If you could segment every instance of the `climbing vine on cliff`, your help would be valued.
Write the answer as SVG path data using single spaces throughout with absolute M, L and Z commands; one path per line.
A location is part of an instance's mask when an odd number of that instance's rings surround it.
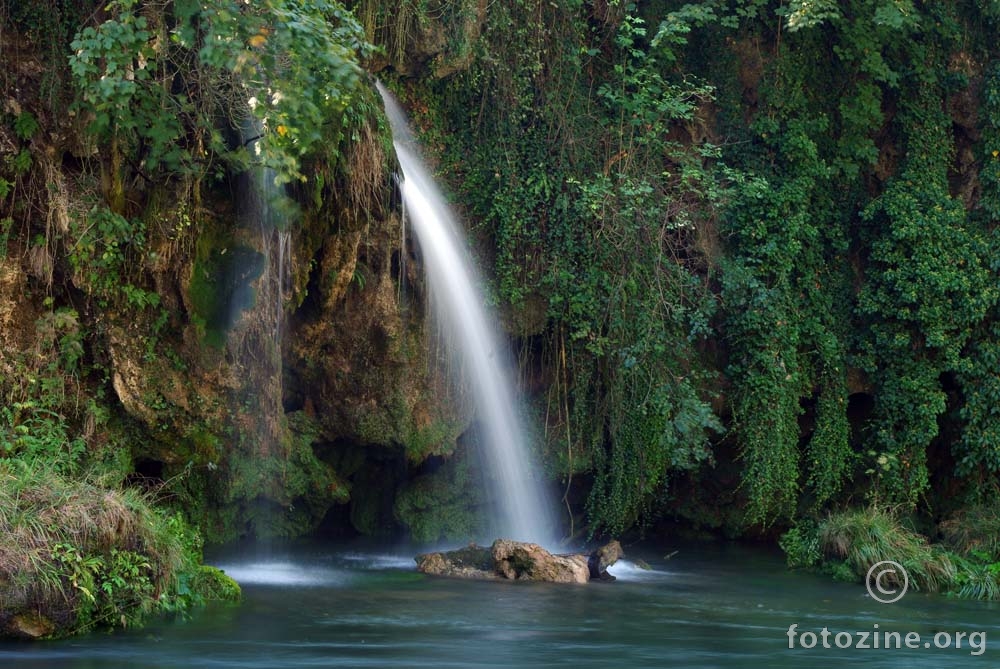
M 959 379 L 963 389 L 964 403 L 960 413 L 965 425 L 961 440 L 954 447 L 958 473 L 978 483 L 970 496 L 974 498 L 989 498 L 994 492 L 988 483 L 1000 470 L 1000 426 L 995 416 L 995 407 L 1000 405 L 1000 379 L 995 372 L 1000 366 L 1000 316 L 995 302 L 985 320 L 973 333 L 969 347 L 963 354 L 959 364 Z M 994 280 L 1000 273 L 997 224 L 1000 219 L 1000 63 L 993 61 L 986 70 L 982 90 L 982 143 L 980 151 L 982 195 L 980 201 L 985 240 L 988 245 L 983 257 L 989 259 L 987 265 Z
M 428 134 L 428 142 L 454 151 L 453 170 L 485 233 L 495 240 L 498 300 L 518 308 L 543 301 L 552 350 L 574 379 L 550 398 L 550 448 L 562 471 L 592 468 L 594 479 L 587 504 L 591 532 L 618 532 L 654 517 L 672 472 L 697 469 L 711 460 L 709 437 L 723 429 L 704 392 L 710 379 L 696 359 L 716 306 L 707 287 L 708 263 L 689 246 L 710 221 L 719 186 L 710 166 L 718 150 L 702 136 L 696 146 L 685 146 L 679 137 L 702 132 L 700 112 L 713 98 L 712 86 L 670 70 L 679 38 L 672 33 L 654 34 L 632 4 L 613 4 L 594 26 L 583 7 L 519 1 L 493 15 L 484 35 L 489 56 L 479 58 L 469 72 L 440 87 L 440 110 L 451 119 L 472 116 L 473 131 L 460 125 L 454 128 L 462 143 Z M 546 68 L 554 53 L 566 67 Z
M 797 515 L 804 491 L 815 505 L 830 499 L 853 474 L 870 476 L 869 497 L 883 503 L 913 507 L 929 484 L 925 458 L 946 407 L 940 376 L 956 369 L 959 353 L 995 298 L 984 260 L 985 240 L 959 201 L 950 196 L 947 169 L 953 157 L 943 82 L 953 80 L 942 55 L 955 30 L 955 17 L 936 5 L 925 13 L 880 2 L 852 2 L 822 8 L 811 3 L 792 8 L 788 27 L 795 28 L 764 77 L 765 110 L 755 120 L 756 143 L 767 149 L 759 161 L 746 163 L 766 181 L 745 180 L 730 208 L 731 248 L 723 296 L 727 298 L 728 332 L 735 356 L 729 368 L 736 388 L 733 409 L 745 463 L 744 487 L 750 498 L 749 519 L 760 522 Z M 875 387 L 876 406 L 862 443 L 851 444 L 846 415 L 846 369 L 853 363 L 866 370 Z M 888 128 L 904 137 L 905 157 L 882 191 L 872 198 L 873 178 L 894 169 L 874 141 L 887 107 L 900 109 Z M 842 73 L 815 67 L 824 51 L 841 63 Z M 804 433 L 801 426 L 803 407 L 812 404 L 814 428 Z M 860 273 L 854 313 L 846 309 L 854 300 L 850 275 Z M 809 27 L 822 23 L 828 27 L 823 39 Z M 857 188 L 858 178 L 869 180 L 868 191 Z
M 866 0 L 846 2 L 695 2 L 673 10 L 655 2 L 554 5 L 524 0 L 490 14 L 471 70 L 433 86 L 429 142 L 440 149 L 482 235 L 494 243 L 497 298 L 502 303 L 534 310 L 544 300 L 546 321 L 533 325 L 559 378 L 548 398 L 549 433 L 557 468 L 594 473 L 588 507 L 593 530 L 618 531 L 669 506 L 666 482 L 679 469 L 709 472 L 706 439 L 719 424 L 705 403 L 719 362 L 725 370 L 729 436 L 743 474 L 737 494 L 746 501 L 746 523 L 762 526 L 814 513 L 858 494 L 912 509 L 927 489 L 926 457 L 947 409 L 942 377 L 961 371 L 968 404 L 960 412 L 982 437 L 966 436 L 956 447 L 966 472 L 973 462 L 991 462 L 988 375 L 992 336 L 982 325 L 996 302 L 985 227 L 955 195 L 953 130 L 948 124 L 949 97 L 971 86 L 960 26 L 976 26 L 984 6 Z M 982 205 L 995 211 L 995 144 L 988 120 L 984 128 Z M 849 397 L 874 397 L 874 412 L 849 424 Z M 706 356 L 705 341 L 722 342 L 723 357 Z M 672 441 L 677 425 L 690 421 L 695 433 Z M 988 76 L 983 90 L 987 105 L 995 86 Z
M 810 71 L 803 61 L 788 56 L 776 69 L 772 89 L 774 117 L 759 119 L 754 129 L 774 162 L 771 166 L 754 165 L 762 174 L 737 184 L 737 196 L 730 204 L 727 222 L 732 255 L 727 259 L 722 294 L 728 308 L 727 332 L 733 351 L 729 371 L 736 389 L 732 408 L 746 466 L 744 480 L 750 503 L 748 518 L 756 523 L 795 514 L 804 470 L 817 504 L 822 504 L 838 491 L 846 475 L 851 453 L 847 440 L 845 379 L 846 369 L 843 320 L 845 304 L 834 301 L 837 296 L 847 294 L 843 222 L 831 202 L 831 166 L 820 148 L 830 122 L 826 116 L 809 114 L 808 101 L 795 94 Z M 803 438 L 799 424 L 804 397 L 816 400 L 817 427 L 807 438 L 805 459 L 799 449 Z

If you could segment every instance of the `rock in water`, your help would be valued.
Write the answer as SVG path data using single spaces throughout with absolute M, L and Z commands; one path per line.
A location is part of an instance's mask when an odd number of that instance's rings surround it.
M 553 555 L 537 544 L 500 539 L 494 542 L 491 553 L 494 564 L 494 571 L 509 580 L 525 580 L 564 583 L 587 583 L 590 577 L 586 557 L 582 555 Z
M 591 579 L 597 579 L 605 581 L 613 581 L 617 579 L 607 571 L 608 567 L 614 564 L 620 559 L 624 557 L 624 553 L 618 540 L 613 540 L 590 554 L 588 561 L 589 575 Z
M 420 555 L 416 557 L 418 571 L 427 574 L 479 580 L 487 580 L 500 578 L 493 570 L 493 564 L 491 556 L 491 549 L 478 546 L 474 543 L 464 548 L 445 552 L 438 552 Z
M 537 544 L 499 539 L 489 548 L 473 545 L 453 551 L 431 553 L 417 556 L 418 571 L 428 574 L 482 580 L 520 580 L 565 583 L 585 583 L 592 579 L 615 580 L 608 572 L 606 568 L 624 556 L 620 545 L 616 540 L 588 555 L 582 554 L 554 555 Z
M 5 635 L 16 638 L 33 639 L 39 639 L 49 637 L 55 632 L 56 628 L 55 624 L 39 613 L 31 612 L 14 616 L 4 631 Z

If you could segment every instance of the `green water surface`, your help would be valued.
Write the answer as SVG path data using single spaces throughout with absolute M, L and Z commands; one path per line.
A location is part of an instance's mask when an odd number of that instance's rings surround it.
M 160 620 L 141 630 L 87 636 L 57 642 L 0 646 L 0 667 L 71 669 L 234 667 L 497 667 L 699 667 L 990 667 L 999 665 L 1000 607 L 910 591 L 898 604 L 882 605 L 870 598 L 862 585 L 831 582 L 827 577 L 787 571 L 779 554 L 760 549 L 709 544 L 684 546 L 673 558 L 663 559 L 668 549 L 628 547 L 629 554 L 649 561 L 653 572 L 623 564 L 618 582 L 583 586 L 519 583 L 468 582 L 430 578 L 416 573 L 404 553 L 353 552 L 329 546 L 243 550 L 213 557 L 244 586 L 244 602 L 236 606 L 212 606 L 185 620 Z M 917 648 L 836 648 L 835 633 L 873 631 L 918 634 L 921 639 Z M 789 648 L 788 628 L 815 633 L 815 648 Z M 954 647 L 955 632 L 985 634 L 986 645 Z M 819 635 L 824 626 L 830 633 L 826 650 Z

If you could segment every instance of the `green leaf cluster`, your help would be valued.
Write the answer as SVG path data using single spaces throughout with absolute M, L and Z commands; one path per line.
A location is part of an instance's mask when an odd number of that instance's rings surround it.
M 110 141 L 112 150 L 139 156 L 135 166 L 148 177 L 159 170 L 200 176 L 213 173 L 213 163 L 221 158 L 238 164 L 254 158 L 276 169 L 281 180 L 302 179 L 301 159 L 322 146 L 335 151 L 352 125 L 352 102 L 361 77 L 357 61 L 371 50 L 352 14 L 335 0 L 316 2 L 277 0 L 248 4 L 233 0 L 177 1 L 164 13 L 145 12 L 135 0 L 117 0 L 108 5 L 112 18 L 81 30 L 73 41 L 70 65 L 78 91 L 78 111 L 90 115 L 92 130 L 102 139 Z M 225 138 L 230 129 L 245 130 L 251 117 L 259 120 L 261 138 L 250 137 L 246 146 L 234 146 Z M 247 156 L 247 146 L 259 147 L 259 157 Z
M 862 363 L 879 384 L 878 413 L 873 436 L 879 449 L 898 458 L 898 470 L 879 492 L 887 502 L 914 505 L 929 485 L 926 457 L 927 447 L 939 432 L 938 418 L 946 411 L 946 396 L 940 381 L 941 374 L 959 369 L 962 353 L 999 296 L 995 278 L 989 267 L 989 245 L 982 229 L 969 219 L 962 204 L 950 196 L 945 168 L 952 150 L 949 121 L 939 106 L 940 94 L 926 83 L 910 100 L 899 121 L 907 137 L 905 163 L 898 176 L 889 183 L 885 192 L 862 212 L 863 219 L 872 225 L 868 279 L 858 298 L 858 311 L 867 326 L 862 343 Z

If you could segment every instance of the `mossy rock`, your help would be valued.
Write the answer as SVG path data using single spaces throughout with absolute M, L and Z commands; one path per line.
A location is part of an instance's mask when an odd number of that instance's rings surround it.
M 194 593 L 207 601 L 239 602 L 242 597 L 242 590 L 238 583 L 219 568 L 202 564 L 194 574 L 191 581 L 191 588 Z
M 194 320 L 201 325 L 206 343 L 220 349 L 224 347 L 227 334 L 243 312 L 253 307 L 256 297 L 252 283 L 261 276 L 265 268 L 265 257 L 256 250 L 228 239 L 206 233 L 199 237 L 196 249 L 196 256 L 188 289 Z
M 361 414 L 357 418 L 358 439 L 364 443 L 377 444 L 401 444 L 411 462 L 419 463 L 434 455 L 449 455 L 454 452 L 457 440 L 466 427 L 465 422 L 450 415 L 439 415 L 430 411 L 427 407 L 419 407 L 401 394 L 397 394 L 390 401 L 388 406 Z
M 25 639 L 43 639 L 53 637 L 57 630 L 57 625 L 39 612 L 26 612 L 13 617 L 6 627 L 4 636 Z
M 444 463 L 436 472 L 416 477 L 401 490 L 396 499 L 394 512 L 398 520 L 408 528 L 414 540 L 421 543 L 431 543 L 441 540 L 468 540 L 485 530 L 480 506 L 483 502 L 482 492 L 476 484 L 468 462 L 463 458 L 454 458 Z
M 205 475 L 193 487 L 204 492 L 202 499 L 194 506 L 205 509 L 201 524 L 209 529 L 207 535 L 212 543 L 219 543 L 250 535 L 263 539 L 299 536 L 315 530 L 332 506 L 345 503 L 350 499 L 348 484 L 331 465 L 318 458 L 313 446 L 315 440 L 320 439 L 318 423 L 301 411 L 284 414 L 281 429 L 281 443 L 275 446 L 272 453 L 259 453 L 253 435 L 240 435 L 238 444 L 227 456 L 227 461 L 217 474 Z

